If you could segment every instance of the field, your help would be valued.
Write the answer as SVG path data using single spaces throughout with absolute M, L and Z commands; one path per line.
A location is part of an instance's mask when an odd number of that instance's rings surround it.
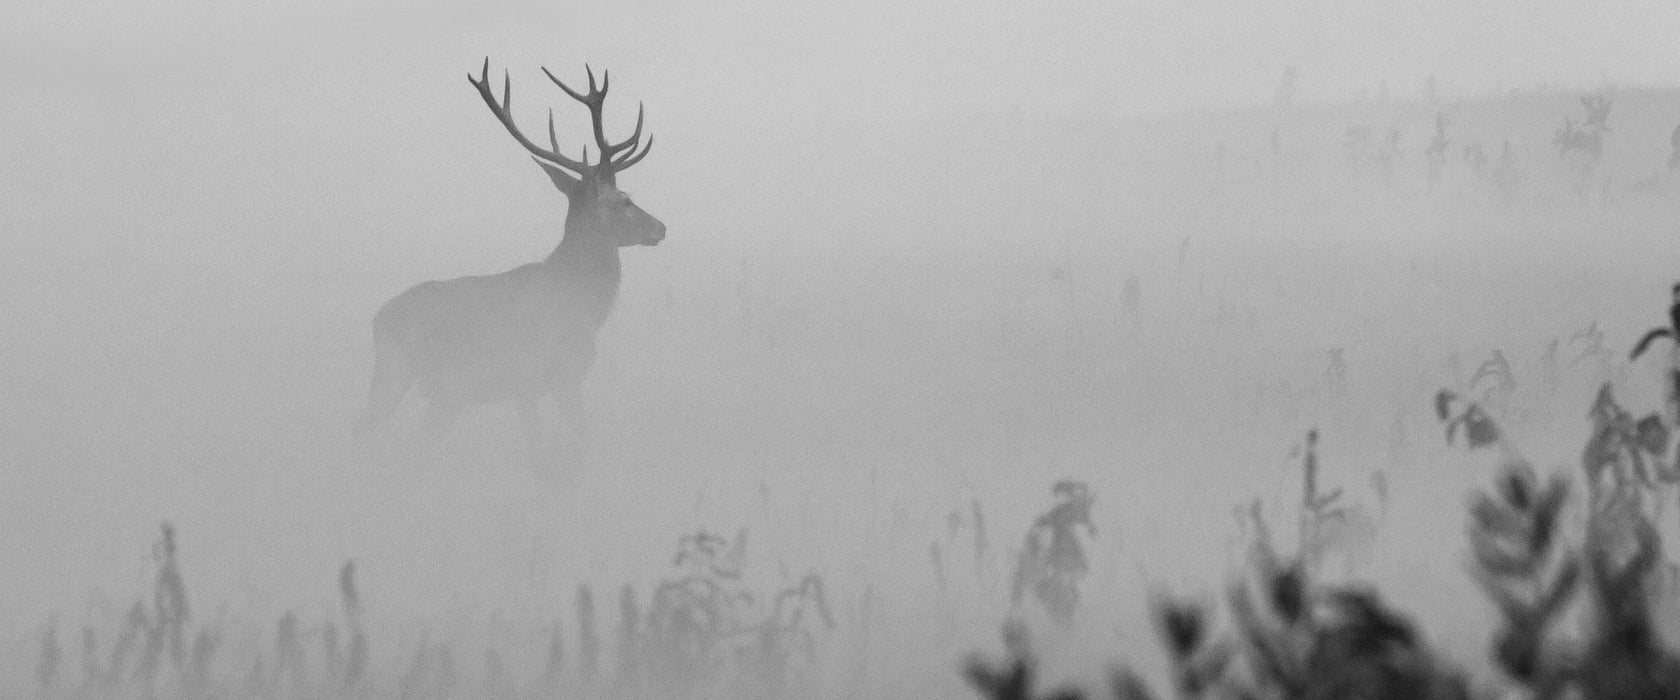
M 1248 547 L 1241 510 L 1255 498 L 1284 533 L 1296 516 L 1303 435 L 1317 429 L 1323 480 L 1378 524 L 1327 576 L 1369 579 L 1450 658 L 1482 674 L 1497 614 L 1467 573 L 1466 502 L 1492 480 L 1497 457 L 1447 444 L 1430 402 L 1442 387 L 1482 401 L 1537 468 L 1577 476 L 1592 398 L 1605 380 L 1636 416 L 1661 406 L 1660 352 L 1629 364 L 1626 349 L 1664 317 L 1680 220 L 1680 185 L 1662 171 L 1680 91 L 1610 87 L 1612 132 L 1584 196 L 1550 140 L 1581 94 L 1538 90 L 1458 101 L 1339 104 L 1119 119 L 977 113 L 961 121 L 882 123 L 866 138 L 814 118 L 726 148 L 680 128 L 627 186 L 671 228 L 664 245 L 625 253 L 625 283 L 586 390 L 594 436 L 586 458 L 534 469 L 522 460 L 510 406 L 473 410 L 432 450 L 409 447 L 401 432 L 370 450 L 348 444 L 371 362 L 368 320 L 382 301 L 418 281 L 501 270 L 543 255 L 558 235 L 563 202 L 480 115 L 403 127 L 368 143 L 309 129 L 333 112 L 293 112 L 291 128 L 255 118 L 280 106 L 274 95 L 196 106 L 228 111 L 210 134 L 166 129 L 184 93 L 144 98 L 120 125 L 101 124 L 95 91 L 70 95 L 71 118 L 49 124 L 16 107 L 0 146 L 14 170 L 0 181 L 0 230 L 40 245 L 0 261 L 9 322 L 0 331 L 0 525 L 0 645 L 6 696 L 34 693 L 46 634 L 64 651 L 52 687 L 72 697 L 82 679 L 84 629 L 108 655 L 137 600 L 149 611 L 163 562 L 176 561 L 191 608 L 183 630 L 215 632 L 214 683 L 231 693 L 280 671 L 276 622 L 295 613 L 307 677 L 327 678 L 322 631 L 349 634 L 338 572 L 354 560 L 358 628 L 369 643 L 363 696 L 423 695 L 409 673 L 417 654 L 462 697 L 585 686 L 576 597 L 588 585 L 597 611 L 602 694 L 619 667 L 620 586 L 631 585 L 644 611 L 686 534 L 747 532 L 740 589 L 760 592 L 741 619 L 762 618 L 766 594 L 817 574 L 832 627 L 805 617 L 815 646 L 789 660 L 791 697 L 972 697 L 959 669 L 970 651 L 996 652 L 1021 541 L 1063 478 L 1087 483 L 1094 498 L 1079 612 L 1070 626 L 1052 623 L 1030 598 L 1019 609 L 1046 655 L 1048 680 L 1096 684 L 1115 659 L 1164 679 L 1148 603 L 1160 591 L 1217 599 Z M 1462 146 L 1510 142 L 1520 180 L 1508 202 L 1464 161 Z M 1403 134 L 1388 177 L 1362 144 L 1349 160 L 1349 126 Z M 1438 182 L 1429 177 L 1424 153 L 1437 111 L 1449 115 L 1451 146 Z M 471 128 L 472 138 L 430 143 L 425 155 L 380 149 L 432 130 Z M 1497 352 L 1515 383 L 1495 390 L 1472 377 Z M 560 676 L 542 681 L 557 622 L 568 645 Z M 157 541 L 160 521 L 173 525 L 178 555 L 165 558 Z M 260 160 L 213 159 L 231 143 Z

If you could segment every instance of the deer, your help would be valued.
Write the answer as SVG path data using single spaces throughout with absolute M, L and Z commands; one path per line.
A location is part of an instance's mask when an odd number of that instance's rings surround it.
M 465 407 L 514 401 L 518 412 L 524 441 L 533 461 L 543 455 L 539 398 L 552 395 L 557 411 L 571 418 L 585 447 L 590 440 L 587 420 L 582 416 L 581 389 L 595 359 L 597 334 L 612 311 L 621 281 L 620 248 L 657 245 L 664 239 L 667 226 L 633 202 L 617 185 L 617 176 L 646 157 L 654 140 L 642 141 L 644 109 L 639 105 L 633 133 L 624 141 L 610 142 L 604 133 L 603 112 L 610 76 L 604 70 L 598 86 L 592 69 L 586 65 L 588 92 L 573 90 L 544 67 L 543 73 L 572 99 L 587 107 L 598 156 L 591 164 L 587 145 L 580 161 L 562 154 L 555 135 L 553 109 L 548 110 L 548 149 L 537 145 L 518 128 L 511 110 L 511 79 L 505 71 L 501 99 L 492 94 L 488 57 L 479 75 L 467 78 L 501 125 L 533 158 L 568 202 L 563 235 L 547 258 L 495 274 L 423 282 L 404 291 L 381 306 L 373 318 L 374 366 L 366 409 L 354 432 L 363 441 L 382 428 L 405 397 L 416 391 L 426 402 L 419 437 L 429 444 L 437 442 Z

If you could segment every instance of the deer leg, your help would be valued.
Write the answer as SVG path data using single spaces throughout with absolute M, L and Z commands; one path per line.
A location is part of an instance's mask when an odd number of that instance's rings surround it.
M 519 415 L 522 435 L 529 457 L 534 461 L 538 460 L 542 451 L 542 438 L 540 428 L 540 409 L 537 397 L 531 396 L 518 398 L 516 408 Z
M 560 424 L 570 422 L 574 428 L 576 434 L 578 446 L 586 449 L 592 441 L 592 433 L 587 415 L 585 413 L 580 390 L 559 390 L 554 393 L 555 402 L 561 416 Z
M 419 429 L 419 436 L 422 443 L 428 446 L 436 445 L 446 433 L 448 429 L 461 412 L 463 407 L 460 402 L 432 397 L 429 401 Z
M 382 347 L 376 350 L 375 365 L 366 410 L 354 430 L 354 436 L 358 439 L 364 439 L 372 435 L 393 413 L 412 384 L 412 375 L 393 349 Z

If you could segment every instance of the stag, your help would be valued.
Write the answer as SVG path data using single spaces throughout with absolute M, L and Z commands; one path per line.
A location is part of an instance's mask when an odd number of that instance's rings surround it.
M 375 366 L 366 411 L 356 430 L 364 438 L 381 427 L 412 389 L 427 401 L 420 436 L 429 442 L 438 439 L 463 409 L 470 405 L 515 401 L 525 441 L 534 459 L 541 451 L 539 398 L 552 395 L 557 410 L 570 417 L 584 443 L 589 435 L 580 410 L 580 389 L 595 357 L 597 333 L 610 313 L 621 281 L 620 247 L 657 244 L 665 237 L 665 225 L 635 204 L 617 185 L 617 175 L 645 158 L 653 141 L 642 142 L 643 113 L 639 106 L 634 132 L 625 141 L 609 142 L 603 129 L 603 108 L 610 81 L 604 71 L 599 84 L 587 66 L 589 89 L 582 94 L 543 69 L 548 78 L 588 110 L 599 159 L 590 164 L 587 145 L 580 161 L 561 154 L 555 135 L 552 108 L 548 120 L 548 149 L 536 144 L 518 129 L 511 111 L 511 79 L 505 74 L 501 99 L 492 94 L 487 58 L 479 76 L 467 76 L 494 116 L 538 164 L 569 203 L 562 239 L 545 260 L 496 274 L 420 283 L 385 303 L 374 317 Z

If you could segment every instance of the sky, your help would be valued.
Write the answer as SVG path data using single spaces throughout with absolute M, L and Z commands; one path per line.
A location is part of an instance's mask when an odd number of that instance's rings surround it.
M 1445 94 L 1465 94 L 1540 83 L 1588 87 L 1602 82 L 1671 84 L 1680 79 L 1680 6 L 1666 2 L 1294 2 L 1101 2 L 1096 0 L 797 3 L 761 2 L 394 2 L 170 2 L 24 2 L 4 28 L 7 73 L 51 73 L 70 80 L 169 80 L 217 65 L 236 66 L 247 79 L 262 80 L 288 65 L 319 61 L 377 64 L 422 50 L 461 71 L 486 53 L 522 68 L 535 62 L 571 69 L 586 61 L 617 68 L 668 112 L 688 115 L 704 103 L 727 102 L 732 113 L 788 118 L 804 113 L 885 121 L 979 110 L 1149 112 L 1262 103 L 1270 99 L 1285 66 L 1299 66 L 1301 99 L 1322 101 L 1379 95 L 1385 81 L 1394 96 L 1415 95 L 1431 73 Z

